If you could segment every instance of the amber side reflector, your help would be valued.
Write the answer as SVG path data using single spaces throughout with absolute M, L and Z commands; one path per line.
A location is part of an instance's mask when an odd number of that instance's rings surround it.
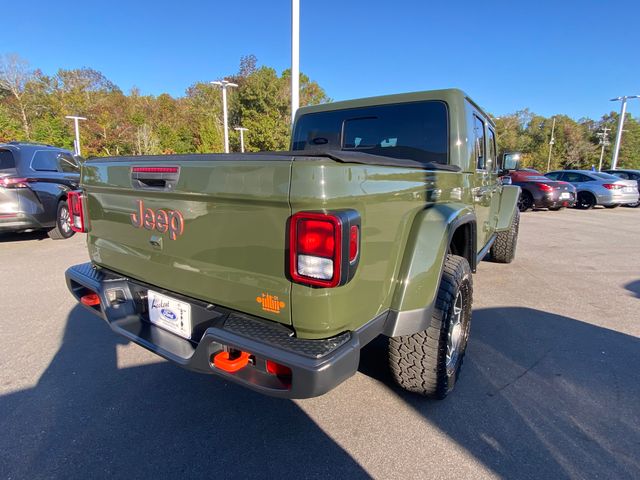
M 230 352 L 226 351 L 222 351 L 215 355 L 214 362 L 215 367 L 230 373 L 233 373 L 243 368 L 248 364 L 250 355 L 248 352 L 241 351 L 232 356 Z
M 80 302 L 85 305 L 88 306 L 96 306 L 100 305 L 100 299 L 98 295 L 94 293 L 93 293 L 82 296 L 80 299 Z

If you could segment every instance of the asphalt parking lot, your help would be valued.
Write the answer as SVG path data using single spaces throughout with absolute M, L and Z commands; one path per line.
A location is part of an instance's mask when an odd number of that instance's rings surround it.
M 121 341 L 98 319 L 76 306 L 64 284 L 63 271 L 71 264 L 87 261 L 83 236 L 55 242 L 38 233 L 0 237 L 0 338 L 0 478 L 140 478 L 144 477 L 307 478 L 640 478 L 640 209 L 619 208 L 614 210 L 535 212 L 523 214 L 517 258 L 511 266 L 483 262 L 475 278 L 475 298 L 471 338 L 461 380 L 452 396 L 441 402 L 425 400 L 394 388 L 384 366 L 384 341 L 377 341 L 364 350 L 359 374 L 333 391 L 314 400 L 290 401 L 265 397 L 214 377 L 183 371 L 137 346 Z

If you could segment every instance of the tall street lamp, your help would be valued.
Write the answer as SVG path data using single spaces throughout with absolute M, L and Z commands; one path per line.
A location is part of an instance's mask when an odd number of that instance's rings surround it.
M 227 88 L 232 87 L 238 87 L 238 85 L 234 83 L 230 82 L 226 80 L 220 81 L 214 81 L 210 82 L 211 84 L 222 87 L 223 111 L 224 137 L 224 141 L 225 153 L 229 153 L 229 147 L 228 124 L 227 101 Z
M 244 132 L 248 130 L 247 128 L 241 127 L 235 127 L 235 131 L 239 131 L 240 137 L 241 154 L 242 153 L 244 153 Z
M 74 151 L 77 156 L 81 155 L 80 139 L 79 128 L 79 120 L 88 120 L 84 117 L 69 115 L 70 116 L 65 116 L 65 118 L 74 120 L 75 134 L 74 147 Z
M 553 118 L 551 135 L 549 143 L 549 152 L 547 166 L 547 173 L 550 169 L 550 167 L 552 152 L 553 145 L 555 144 L 555 139 L 554 135 L 555 129 L 556 120 L 555 115 Z
M 624 122 L 626 111 L 627 100 L 634 98 L 640 98 L 640 95 L 632 95 L 630 96 L 623 96 L 612 99 L 609 101 L 622 101 L 621 110 L 619 120 L 618 129 L 616 133 L 616 137 L 614 149 L 612 158 L 611 169 L 614 170 L 617 168 L 618 158 L 622 135 Z

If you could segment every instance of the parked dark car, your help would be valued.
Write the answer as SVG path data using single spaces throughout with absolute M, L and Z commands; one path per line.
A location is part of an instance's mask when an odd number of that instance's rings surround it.
M 554 179 L 572 183 L 577 188 L 577 195 L 576 208 L 589 209 L 597 205 L 601 205 L 607 208 L 615 208 L 621 205 L 637 203 L 639 198 L 638 185 L 635 181 L 625 180 L 611 174 L 586 170 L 566 170 L 546 173 L 545 176 Z
M 636 180 L 640 191 L 640 170 L 628 169 L 617 169 L 615 170 L 603 170 L 603 172 L 611 174 L 623 179 L 628 180 Z M 625 205 L 634 208 L 640 207 L 640 199 L 638 202 L 632 203 Z
M 576 189 L 570 184 L 566 182 L 553 180 L 544 176 L 538 171 L 530 169 L 510 171 L 509 176 L 513 184 L 521 187 L 521 193 L 518 203 L 518 207 L 521 212 L 534 208 L 546 208 L 555 211 L 565 207 L 573 207 L 576 200 Z
M 69 222 L 69 212 L 66 200 L 67 192 L 78 188 L 80 173 L 79 159 L 67 150 L 47 145 L 14 142 L 0 145 L 0 232 L 14 232 L 47 229 L 50 237 L 56 239 L 70 238 L 74 233 Z

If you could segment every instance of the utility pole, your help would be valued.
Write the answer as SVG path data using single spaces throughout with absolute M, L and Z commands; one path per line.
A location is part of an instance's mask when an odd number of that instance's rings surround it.
M 248 130 L 247 128 L 241 127 L 235 127 L 235 131 L 239 131 L 240 137 L 241 154 L 242 153 L 244 153 L 244 132 Z
M 291 103 L 292 127 L 296 112 L 299 107 L 299 80 L 300 76 L 299 61 L 299 31 L 300 9 L 300 0 L 292 0 L 291 7 L 292 14 L 291 33 Z
M 600 172 L 602 167 L 605 146 L 611 145 L 608 139 L 608 133 L 611 129 L 606 126 L 602 126 L 602 131 L 596 134 L 599 138 L 599 143 L 601 146 L 601 153 L 599 161 L 598 172 Z
M 224 143 L 225 153 L 229 153 L 228 117 L 227 104 L 227 88 L 234 87 L 238 87 L 238 85 L 234 83 L 230 82 L 226 80 L 216 81 L 209 82 L 214 85 L 220 86 L 222 90 L 223 108 L 224 139 Z
M 70 116 L 65 116 L 65 118 L 74 120 L 75 134 L 74 147 L 74 151 L 75 155 L 80 156 L 81 154 L 80 138 L 79 127 L 79 120 L 88 120 L 84 117 L 69 115 Z
M 555 115 L 553 118 L 551 136 L 549 143 L 549 152 L 547 166 L 547 173 L 550 169 L 550 165 L 552 153 L 552 149 L 555 142 L 554 134 L 556 121 Z
M 625 96 L 614 98 L 609 101 L 622 101 L 621 110 L 619 120 L 618 129 L 616 133 L 616 139 L 612 157 L 611 168 L 613 170 L 617 169 L 618 158 L 621 142 L 626 111 L 627 100 L 634 98 L 640 98 L 640 96 L 636 95 L 629 96 Z

